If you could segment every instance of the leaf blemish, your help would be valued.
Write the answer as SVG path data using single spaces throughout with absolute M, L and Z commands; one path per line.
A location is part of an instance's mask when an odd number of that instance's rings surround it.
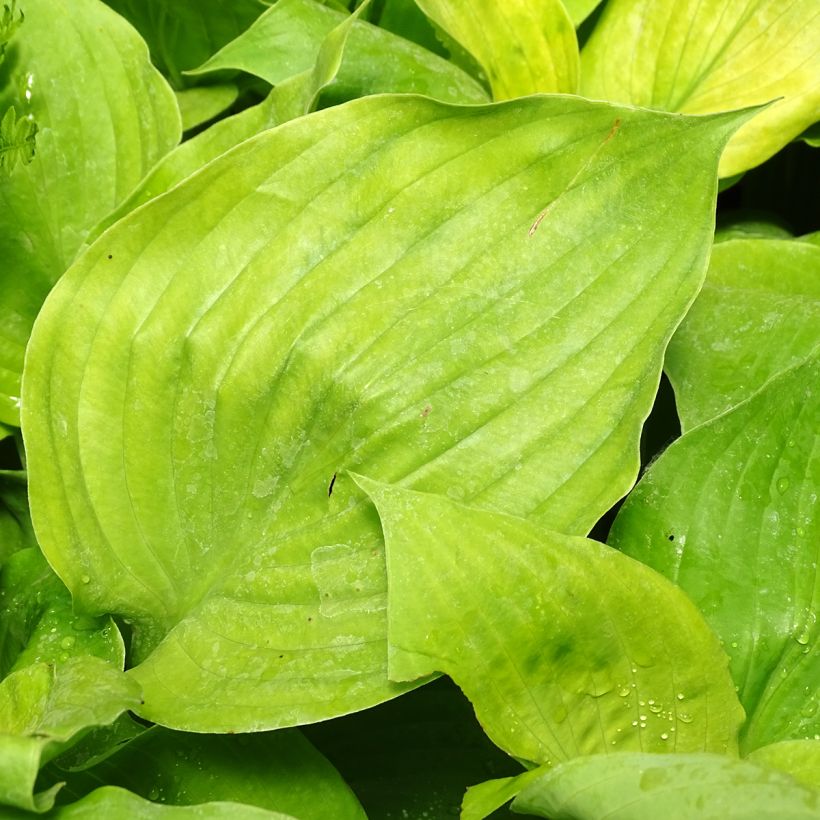
M 330 481 L 328 489 L 328 496 L 329 498 L 332 494 L 337 475 L 338 474 L 334 473 Z
M 425 419 L 423 418 L 427 418 L 432 410 L 432 409 L 431 405 L 426 405 L 423 409 L 420 414 L 420 418 Z

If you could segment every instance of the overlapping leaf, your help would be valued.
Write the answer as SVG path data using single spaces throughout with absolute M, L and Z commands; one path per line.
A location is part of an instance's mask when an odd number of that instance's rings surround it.
M 732 109 L 779 100 L 736 133 L 721 161 L 720 176 L 731 177 L 768 159 L 820 117 L 820 9 L 815 0 L 796 0 L 786 3 L 775 0 L 616 0 L 609 2 L 582 53 L 582 93 L 591 97 L 693 114 Z
M 787 775 L 745 761 L 714 755 L 659 755 L 628 753 L 630 754 L 578 758 L 543 774 L 541 778 L 530 780 L 513 804 L 514 810 L 553 820 L 596 820 L 604 815 L 612 820 L 654 820 L 665 817 L 681 820 L 723 820 L 728 817 L 738 820 L 816 820 L 820 815 L 820 792 L 800 785 Z
M 790 775 L 798 782 L 810 788 L 820 789 L 820 739 L 816 738 L 801 740 L 783 741 L 758 748 L 749 754 L 748 759 L 760 765 L 780 770 Z
M 475 57 L 484 70 L 493 92 L 494 99 L 501 100 L 536 93 L 575 93 L 578 87 L 579 59 L 578 47 L 573 24 L 561 0 L 543 0 L 536 4 L 523 0 L 487 0 L 478 4 L 465 0 L 416 0 L 420 8 L 437 24 Z
M 669 345 L 664 366 L 674 387 L 683 428 L 688 429 L 721 413 L 748 397 L 779 372 L 806 359 L 820 339 L 820 247 L 798 240 L 749 238 L 724 241 L 714 247 L 704 288 Z
M 73 259 L 89 230 L 130 193 L 148 169 L 179 140 L 179 117 L 173 95 L 149 61 L 146 46 L 129 25 L 97 0 L 20 0 L 26 18 L 9 45 L 4 66 L 8 82 L 0 84 L 0 112 L 13 103 L 20 118 L 32 115 L 39 128 L 36 154 L 30 165 L 18 165 L 0 188 L 0 421 L 19 425 L 19 397 L 23 357 L 31 326 L 49 289 Z
M 820 685 L 820 656 L 817 620 L 820 586 L 817 568 L 820 527 L 816 501 L 820 474 L 817 440 L 820 411 L 820 361 L 816 356 L 771 380 L 766 387 L 733 410 L 687 433 L 661 456 L 630 495 L 612 527 L 611 543 L 670 577 L 687 592 L 722 639 L 732 661 L 731 670 L 749 718 L 744 730 L 745 748 L 751 749 L 781 740 L 813 737 L 820 732 L 817 692 Z
M 266 8 L 264 0 L 196 0 L 106 0 L 107 4 L 128 19 L 139 31 L 149 45 L 154 62 L 171 77 L 177 87 L 182 87 L 186 84 L 182 72 L 201 64 L 223 46 L 246 30 Z
M 378 509 L 386 540 L 388 581 L 388 673 L 393 680 L 405 681 L 443 671 L 456 681 L 473 703 L 478 717 L 491 739 L 514 757 L 538 764 L 553 764 L 587 754 L 627 751 L 736 751 L 737 729 L 743 718 L 727 668 L 727 659 L 712 632 L 690 601 L 659 574 L 594 541 L 555 534 L 517 518 L 462 506 L 439 496 L 397 489 L 359 478 Z
M 356 22 L 350 34 L 350 47 L 334 86 L 334 98 L 338 100 L 385 92 L 409 92 L 425 94 L 448 102 L 479 103 L 487 101 L 487 94 L 474 79 L 451 63 L 410 41 L 364 22 Z M 240 69 L 260 77 L 274 85 L 294 75 L 312 68 L 324 38 L 346 18 L 345 14 L 313 0 L 282 0 L 260 17 L 248 31 L 227 45 L 197 70 L 189 73 L 195 75 L 223 69 Z
M 315 720 L 371 705 L 404 690 L 386 679 L 383 546 L 377 516 L 345 473 L 347 469 L 521 515 L 565 531 L 584 532 L 628 488 L 636 475 L 638 432 L 654 395 L 665 343 L 701 283 L 712 230 L 717 155 L 740 117 L 682 118 L 559 97 L 532 98 L 489 107 L 452 107 L 419 98 L 383 95 L 308 116 L 247 141 L 105 233 L 54 292 L 40 317 L 25 371 L 25 428 L 35 525 L 42 546 L 84 611 L 119 613 L 135 623 L 135 677 L 145 689 L 144 715 L 165 724 L 201 730 L 261 729 Z

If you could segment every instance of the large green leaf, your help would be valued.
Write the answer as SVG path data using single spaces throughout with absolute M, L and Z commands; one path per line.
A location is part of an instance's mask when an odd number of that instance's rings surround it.
M 487 107 L 453 107 L 414 96 L 372 97 L 304 117 L 247 141 L 107 231 L 56 288 L 40 316 L 27 361 L 24 420 L 35 528 L 49 559 L 85 612 L 117 612 L 135 624 L 135 677 L 145 688 L 144 716 L 162 723 L 198 730 L 260 729 L 316 720 L 371 705 L 404 690 L 385 675 L 385 575 L 379 519 L 344 471 L 349 469 L 533 518 L 557 529 L 584 533 L 632 483 L 638 470 L 638 435 L 655 393 L 665 343 L 701 284 L 711 239 L 718 153 L 741 117 L 689 118 L 618 108 L 568 97 L 535 97 Z
M 582 92 L 587 96 L 665 110 L 700 114 L 780 100 L 740 129 L 729 144 L 720 164 L 721 177 L 730 177 L 768 159 L 820 117 L 820 8 L 815 0 L 679 0 L 610 0 L 582 53 Z
M 605 815 L 608 820 L 728 820 L 816 820 L 820 815 L 820 792 L 800 785 L 787 775 L 744 761 L 708 754 L 660 755 L 630 753 L 630 754 L 578 758 L 543 774 L 541 778 L 529 782 L 513 804 L 514 810 L 556 820 L 598 820 Z
M 771 380 L 764 389 L 731 411 L 687 433 L 659 458 L 628 498 L 614 523 L 610 543 L 653 567 L 680 585 L 698 605 L 723 641 L 732 660 L 731 669 L 749 720 L 743 731 L 745 748 L 750 749 L 780 740 L 807 738 L 820 733 L 817 693 L 820 686 L 820 644 L 817 621 L 820 587 L 817 565 L 820 543 L 820 520 L 815 509 L 820 474 L 820 452 L 817 441 L 820 406 L 820 360 L 817 356 Z
M 192 735 L 154 727 L 150 729 L 92 768 L 71 775 L 52 764 L 46 783 L 67 781 L 57 800 L 63 804 L 84 796 L 102 784 L 124 788 L 152 801 L 173 805 L 193 805 L 219 801 L 247 804 L 312 820 L 363 820 L 365 816 L 356 798 L 330 763 L 295 729 L 245 736 Z
M 79 654 L 57 663 L 36 662 L 14 671 L 0 683 L 0 803 L 34 811 L 42 811 L 51 807 L 59 784 L 45 791 L 33 794 L 39 767 L 92 726 L 111 723 L 126 709 L 135 708 L 139 702 L 139 686 L 110 663 L 97 657 Z
M 630 751 L 737 751 L 737 731 L 743 717 L 727 667 L 727 659 L 716 638 L 692 603 L 661 575 L 595 541 L 557 534 L 515 517 L 463 506 L 443 497 L 399 489 L 358 478 L 377 506 L 385 536 L 388 580 L 388 675 L 401 682 L 443 671 L 455 680 L 473 703 L 478 718 L 490 738 L 513 757 L 548 766 L 584 754 Z
M 475 57 L 487 76 L 495 99 L 503 100 L 535 93 L 575 93 L 578 87 L 579 55 L 574 26 L 561 0 L 544 0 L 534 3 L 523 0 L 485 0 L 479 4 L 468 0 L 415 0 L 420 8 L 439 26 Z
M 487 94 L 475 80 L 451 63 L 412 42 L 365 22 L 356 21 L 350 34 L 350 45 L 334 85 L 335 99 L 345 99 L 385 92 L 409 92 L 425 94 L 448 102 L 478 103 L 487 101 Z M 258 76 L 274 85 L 314 66 L 323 39 L 345 19 L 346 15 L 312 0 L 281 0 L 260 17 L 248 31 L 227 45 L 197 70 L 188 73 L 195 75 L 225 69 L 239 69 Z
M 266 3 L 260 0 L 171 0 L 105 0 L 107 4 L 124 16 L 138 29 L 149 45 L 154 62 L 173 79 L 174 84 L 181 87 L 186 83 L 182 72 L 200 65 L 220 48 L 246 30 L 266 8 Z
M 30 165 L 18 165 L 0 187 L 0 421 L 19 425 L 19 397 L 23 357 L 31 326 L 49 289 L 73 259 L 89 230 L 131 192 L 148 169 L 180 139 L 179 115 L 172 92 L 149 62 L 146 46 L 130 26 L 98 0 L 20 0 L 26 18 L 7 49 L 7 57 L 0 69 L 0 111 L 13 102 L 19 114 L 32 114 L 39 127 L 36 156 Z
M 685 430 L 716 416 L 747 398 L 779 372 L 805 359 L 820 340 L 820 246 L 801 241 L 749 238 L 721 242 L 714 248 L 705 285 L 668 347 L 665 366 L 674 388 L 682 425 Z

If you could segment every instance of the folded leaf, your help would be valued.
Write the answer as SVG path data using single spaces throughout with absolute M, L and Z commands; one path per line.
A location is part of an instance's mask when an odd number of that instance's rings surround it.
M 665 368 L 673 385 L 684 431 L 716 416 L 749 397 L 778 373 L 806 359 L 820 339 L 820 247 L 797 240 L 748 238 L 721 242 L 714 249 L 703 289 L 670 343 L 666 357 Z
M 449 102 L 478 103 L 487 101 L 487 94 L 475 80 L 456 66 L 416 44 L 368 23 L 356 21 L 350 34 L 350 46 L 336 82 L 336 97 L 345 99 L 386 92 L 420 93 Z M 242 35 L 227 45 L 199 68 L 186 73 L 196 76 L 216 70 L 239 69 L 258 76 L 274 85 L 298 73 L 312 68 L 324 38 L 346 19 L 346 15 L 312 0 L 279 0 Z
M 513 810 L 553 820 L 597 820 L 605 815 L 610 820 L 656 820 L 661 817 L 679 820 L 783 820 L 816 820 L 820 815 L 820 792 L 800 786 L 788 776 L 745 761 L 707 754 L 663 755 L 629 753 L 625 754 L 579 758 L 544 773 L 539 780 L 531 781 L 513 803 Z
M 113 665 L 99 658 L 88 655 L 78 655 L 56 664 L 37 662 L 13 672 L 0 683 L 0 803 L 33 811 L 44 811 L 51 807 L 59 785 L 38 794 L 33 794 L 39 767 L 90 727 L 110 723 L 127 709 L 135 708 L 139 702 L 139 687 Z
M 582 53 L 582 94 L 593 97 L 665 110 L 697 114 L 733 109 L 780 100 L 737 131 L 721 160 L 720 175 L 727 178 L 764 162 L 820 117 L 820 13 L 815 0 L 797 0 L 785 4 L 779 0 L 614 0 L 607 5 Z
M 561 0 L 543 0 L 533 3 L 522 0 L 485 0 L 479 4 L 467 0 L 415 0 L 420 8 L 438 25 L 474 56 L 485 72 L 493 92 L 494 99 L 501 100 L 537 93 L 575 93 L 578 87 L 579 55 L 574 26 Z
M 571 97 L 541 97 L 484 107 L 452 107 L 421 98 L 385 94 L 303 117 L 247 141 L 107 231 L 54 290 L 39 319 L 27 362 L 25 434 L 37 537 L 82 611 L 119 614 L 134 623 L 134 676 L 145 687 L 144 717 L 178 728 L 240 731 L 309 722 L 366 707 L 406 690 L 386 679 L 384 549 L 377 517 L 344 472 L 348 468 L 583 533 L 631 485 L 637 472 L 639 430 L 654 397 L 665 343 L 700 285 L 711 240 L 718 153 L 742 115 L 692 119 L 595 104 Z
M 820 477 L 820 454 L 816 446 L 817 421 L 820 416 L 820 359 L 816 357 L 772 379 L 765 388 L 729 412 L 685 434 L 654 463 L 623 506 L 613 526 L 609 542 L 661 572 L 687 592 L 721 638 L 731 658 L 731 670 L 748 717 L 741 740 L 747 750 L 782 740 L 812 737 L 820 732 L 817 692 L 820 687 L 820 639 L 817 626 L 820 580 L 816 570 L 820 547 L 820 519 L 816 513 L 816 495 Z
M 30 518 L 27 493 L 26 473 L 21 471 L 0 471 L 0 571 L 8 558 L 14 553 L 25 548 L 37 546 Z
M 97 0 L 20 0 L 26 18 L 7 50 L 12 55 L 9 83 L 0 90 L 0 112 L 13 103 L 20 119 L 31 115 L 39 127 L 36 156 L 29 165 L 19 166 L 0 184 L 0 392 L 0 421 L 19 425 L 19 398 L 23 357 L 31 326 L 49 289 L 71 262 L 89 230 L 131 192 L 147 170 L 179 140 L 179 116 L 172 92 L 149 62 L 146 46 L 129 24 Z
M 473 703 L 478 718 L 490 738 L 511 756 L 538 764 L 552 764 L 586 754 L 634 750 L 668 752 L 704 751 L 735 752 L 737 729 L 743 718 L 727 668 L 727 660 L 715 637 L 691 602 L 659 574 L 595 541 L 556 534 L 518 518 L 462 506 L 443 497 L 399 489 L 360 478 L 356 479 L 375 502 L 385 534 L 388 578 L 388 675 L 400 682 L 442 671 L 454 679 Z
M 600 4 L 601 0 L 562 0 L 567 11 L 576 28 L 594 11 L 596 7 Z

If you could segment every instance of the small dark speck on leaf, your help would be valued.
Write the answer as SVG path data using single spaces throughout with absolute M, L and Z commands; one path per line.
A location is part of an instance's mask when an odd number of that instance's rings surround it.
M 668 537 L 668 539 L 670 542 L 675 540 L 675 538 L 674 534 L 670 534 Z
M 313 618 L 309 616 L 307 619 L 308 622 L 312 622 Z
M 338 474 L 334 473 L 331 479 L 328 489 L 328 496 L 329 498 L 332 494 L 337 475 Z
M 107 258 L 110 260 L 113 259 L 113 255 L 112 254 L 108 254 Z
M 420 414 L 420 418 L 424 419 L 425 418 L 429 415 L 432 410 L 432 408 L 430 405 L 426 405 Z

